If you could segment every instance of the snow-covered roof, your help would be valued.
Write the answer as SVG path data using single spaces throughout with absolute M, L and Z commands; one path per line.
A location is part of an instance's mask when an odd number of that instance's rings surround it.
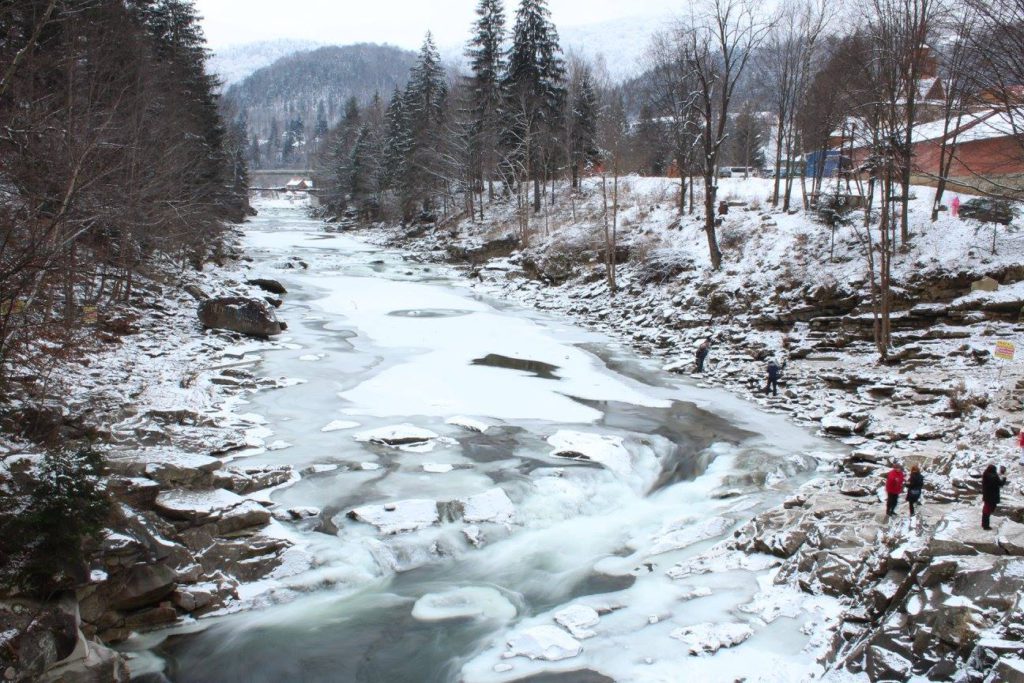
M 1001 109 L 990 109 L 964 114 L 958 121 L 954 119 L 950 123 L 949 137 L 955 136 L 957 144 L 1011 136 L 1024 133 L 1024 109 L 1009 111 Z M 912 139 L 915 143 L 931 140 L 939 140 L 944 137 L 945 123 L 943 119 L 915 126 Z

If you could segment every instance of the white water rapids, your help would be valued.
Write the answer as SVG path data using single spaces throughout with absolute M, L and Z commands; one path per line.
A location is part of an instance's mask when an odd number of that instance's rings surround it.
M 836 452 L 836 446 L 730 395 L 668 374 L 608 339 L 559 319 L 480 297 L 444 268 L 423 265 L 347 236 L 326 233 L 300 209 L 269 204 L 245 227 L 253 277 L 277 278 L 290 290 L 279 313 L 290 329 L 259 355 L 257 373 L 306 381 L 251 396 L 244 410 L 264 417 L 267 448 L 245 457 L 245 464 L 290 464 L 302 479 L 271 494 L 279 508 L 315 507 L 323 512 L 315 521 L 274 522 L 271 531 L 296 543 L 274 577 L 243 590 L 254 609 L 203 619 L 194 626 L 139 639 L 128 646 L 144 652 L 136 668 L 151 680 L 190 682 L 380 681 L 387 682 L 797 680 L 814 670 L 813 635 L 831 607 L 793 592 L 765 591 L 772 577 L 764 562 L 707 564 L 712 571 L 673 578 L 669 570 L 705 552 L 758 510 L 777 503 L 814 474 L 815 456 Z M 386 435 L 410 437 L 400 448 L 377 442 Z M 726 645 L 712 655 L 696 656 L 706 643 Z

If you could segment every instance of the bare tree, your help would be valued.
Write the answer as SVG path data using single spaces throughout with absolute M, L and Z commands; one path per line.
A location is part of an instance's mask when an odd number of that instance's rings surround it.
M 773 205 L 778 206 L 782 182 L 785 178 L 783 209 L 788 210 L 790 205 L 796 152 L 799 146 L 796 120 L 800 105 L 805 102 L 823 52 L 823 40 L 835 15 L 835 4 L 826 0 L 801 0 L 784 4 L 766 39 L 758 61 L 757 75 L 760 86 L 773 104 L 776 123 L 774 134 L 775 151 L 773 188 L 770 200 Z
M 687 26 L 680 26 L 685 63 L 691 68 L 696 87 L 694 101 L 701 128 L 701 150 L 700 167 L 703 175 L 705 216 L 704 224 L 712 267 L 717 270 L 721 266 L 722 254 L 717 241 L 715 215 L 718 185 L 717 170 L 735 91 L 754 51 L 762 42 L 772 25 L 758 13 L 754 0 L 708 0 L 688 21 Z

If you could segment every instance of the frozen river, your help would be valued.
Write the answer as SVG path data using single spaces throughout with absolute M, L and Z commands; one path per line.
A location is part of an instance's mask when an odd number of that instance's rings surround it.
M 776 504 L 814 474 L 817 456 L 833 452 L 835 446 L 727 394 L 666 373 L 610 340 L 561 320 L 479 296 L 445 269 L 419 264 L 347 236 L 325 233 L 298 208 L 267 206 L 246 227 L 253 276 L 278 278 L 289 290 L 279 315 L 290 327 L 255 366 L 260 374 L 306 381 L 255 395 L 244 409 L 265 417 L 267 449 L 246 458 L 246 463 L 290 464 L 303 478 L 271 495 L 280 509 L 318 508 L 321 514 L 306 521 L 274 523 L 275 532 L 296 543 L 276 578 L 245 589 L 257 609 L 203 620 L 193 632 L 166 634 L 152 644 L 169 680 L 179 682 L 325 682 L 562 681 L 797 680 L 814 669 L 809 644 L 828 607 L 785 591 L 765 591 L 773 577 L 763 557 L 738 566 L 733 556 L 711 556 L 695 572 L 693 561 L 761 508 Z M 713 655 L 693 656 L 691 651 L 713 643 L 728 645 Z

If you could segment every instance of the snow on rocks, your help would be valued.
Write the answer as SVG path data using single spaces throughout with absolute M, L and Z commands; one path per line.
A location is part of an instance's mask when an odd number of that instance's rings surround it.
M 570 632 L 572 636 L 580 640 L 595 636 L 596 632 L 589 628 L 595 626 L 600 622 L 600 617 L 597 611 L 591 607 L 585 605 L 575 604 L 554 613 L 554 620 Z
M 690 654 L 696 656 L 713 654 L 723 648 L 728 648 L 742 643 L 753 635 L 753 630 L 747 624 L 737 623 L 726 623 L 722 624 L 708 623 L 701 623 L 696 625 L 675 629 L 670 633 L 670 637 L 682 641 L 689 649 Z
M 440 593 L 429 593 L 417 600 L 412 611 L 412 616 L 419 621 L 441 621 L 453 619 L 470 618 L 505 621 L 509 621 L 517 615 L 517 609 L 502 593 L 492 587 L 463 587 Z
M 412 499 L 357 507 L 348 513 L 349 519 L 370 524 L 386 535 L 414 531 L 439 524 L 444 521 L 462 521 L 469 524 L 489 523 L 511 524 L 515 517 L 515 506 L 502 488 L 493 488 L 481 493 L 449 501 L 440 501 L 429 499 Z
M 508 650 L 504 656 L 508 658 L 519 656 L 523 656 L 533 660 L 557 661 L 578 656 L 582 651 L 582 646 L 580 642 L 558 627 L 550 625 L 540 625 L 525 629 L 514 634 L 507 641 Z
M 463 508 L 462 517 L 466 522 L 473 523 L 489 522 L 503 524 L 511 523 L 515 516 L 515 506 L 502 488 L 494 488 L 482 493 L 473 495 L 461 500 Z
M 631 457 L 621 437 L 568 430 L 560 430 L 546 440 L 554 448 L 550 455 L 554 457 L 597 462 L 620 476 L 628 475 L 631 471 Z
M 348 516 L 352 519 L 373 525 L 382 533 L 387 535 L 416 530 L 438 524 L 440 520 L 437 501 L 427 499 L 411 499 L 389 503 L 362 506 L 349 511 Z
M 438 434 L 428 429 L 417 427 L 407 423 L 363 431 L 354 435 L 355 441 L 366 442 L 406 450 L 413 450 L 417 452 L 424 452 L 433 448 L 433 441 L 438 438 Z
M 421 466 L 423 471 L 429 473 L 434 473 L 439 474 L 451 472 L 454 468 L 454 465 L 445 463 L 425 463 Z

